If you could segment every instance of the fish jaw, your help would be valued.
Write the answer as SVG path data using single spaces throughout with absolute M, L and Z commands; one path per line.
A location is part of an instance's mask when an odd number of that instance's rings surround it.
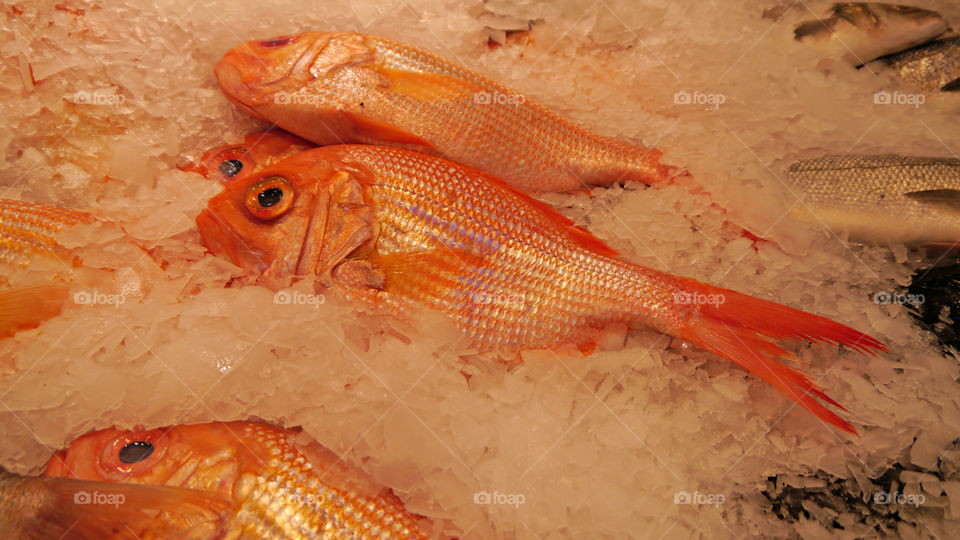
M 205 209 L 197 216 L 196 220 L 201 237 L 202 244 L 214 255 L 225 256 L 236 265 L 242 267 L 247 267 L 248 262 L 256 257 L 245 256 L 240 253 L 250 251 L 245 242 L 230 229 L 223 224 L 209 209 Z

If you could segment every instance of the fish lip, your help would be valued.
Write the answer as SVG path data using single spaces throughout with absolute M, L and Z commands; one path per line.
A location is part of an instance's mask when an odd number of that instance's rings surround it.
M 317 38 L 304 50 L 290 68 L 283 74 L 272 80 L 266 81 L 262 74 L 252 74 L 250 69 L 243 68 L 251 64 L 266 65 L 264 60 L 255 54 L 239 50 L 243 47 L 250 47 L 249 43 L 228 51 L 214 67 L 214 72 L 222 89 L 231 88 L 231 92 L 224 92 L 230 100 L 258 119 L 269 121 L 249 106 L 268 103 L 279 90 L 290 90 L 291 86 L 300 87 L 313 77 L 309 73 L 315 60 L 329 43 L 330 38 L 323 39 Z
M 243 267 L 237 243 L 243 241 L 237 235 L 233 234 L 217 216 L 208 209 L 204 209 L 198 214 L 196 221 L 203 245 L 214 255 L 226 255 L 237 267 Z

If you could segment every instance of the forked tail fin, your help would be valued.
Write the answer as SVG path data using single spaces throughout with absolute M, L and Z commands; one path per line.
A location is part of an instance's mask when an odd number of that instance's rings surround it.
M 687 326 L 679 330 L 676 335 L 702 348 L 738 364 L 772 385 L 819 418 L 845 431 L 856 434 L 854 427 L 841 418 L 818 400 L 846 411 L 826 394 L 808 375 L 780 362 L 792 358 L 792 354 L 770 340 L 803 341 L 840 344 L 866 354 L 875 355 L 876 351 L 888 351 L 883 344 L 870 336 L 826 318 L 783 305 L 683 278 L 680 294 L 689 294 L 688 299 L 706 298 L 711 301 L 698 304 L 697 317 Z

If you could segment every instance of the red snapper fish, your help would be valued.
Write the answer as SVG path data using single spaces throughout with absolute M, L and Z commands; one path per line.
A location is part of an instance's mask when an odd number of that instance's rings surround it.
M 420 525 L 430 525 L 426 519 L 407 512 L 398 497 L 360 471 L 343 463 L 333 453 L 298 432 L 256 422 L 239 421 L 174 426 L 160 429 L 129 431 L 114 428 L 92 433 L 78 439 L 48 462 L 44 475 L 125 485 L 138 484 L 184 489 L 223 504 L 207 504 L 204 520 L 192 515 L 193 523 L 170 522 L 183 514 L 161 513 L 150 523 L 134 522 L 138 528 L 131 530 L 140 540 L 169 538 L 170 526 L 191 531 L 191 538 L 224 539 L 244 538 L 265 540 L 347 538 L 376 540 L 429 538 Z M 115 527 L 122 533 L 127 527 Z
M 603 329 L 614 323 L 651 328 L 682 339 L 743 366 L 825 421 L 852 433 L 855 429 L 815 398 L 838 407 L 807 375 L 777 360 L 794 358 L 776 340 L 837 343 L 869 354 L 886 346 L 866 334 L 814 314 L 630 263 L 601 241 L 544 204 L 486 174 L 446 160 L 398 148 L 363 145 L 343 145 L 312 149 L 285 159 L 251 177 L 228 184 L 196 219 L 206 248 L 253 272 L 263 284 L 278 289 L 298 277 L 314 280 L 317 289 L 334 287 L 350 298 L 398 313 L 419 306 L 443 312 L 479 347 L 486 350 L 549 347 L 570 343 L 589 349 Z
M 138 539 L 133 530 L 152 529 L 159 534 L 154 537 L 199 540 L 211 537 L 198 531 L 198 523 L 219 520 L 218 511 L 227 506 L 226 501 L 217 496 L 193 490 L 163 486 L 154 486 L 19 475 L 0 468 L 0 538 L 23 540 L 73 540 Z M 165 512 L 162 521 L 157 518 L 157 512 Z
M 49 278 L 53 275 L 68 273 L 81 264 L 78 258 L 55 241 L 57 234 L 75 225 L 94 222 L 94 218 L 90 214 L 45 204 L 8 199 L 0 199 L 0 279 L 12 288 L 0 290 L 0 338 L 8 337 L 17 331 L 35 327 L 60 313 L 67 298 L 68 288 L 65 283 L 56 284 Z M 40 281 L 28 285 L 20 281 Z
M 659 163 L 662 152 L 594 134 L 531 100 L 519 92 L 432 53 L 386 39 L 361 34 L 313 32 L 245 43 L 227 52 L 214 71 L 226 96 L 252 116 L 276 125 L 320 145 L 359 143 L 399 146 L 439 156 L 490 173 L 527 192 L 565 192 L 632 181 L 654 184 L 679 174 L 676 168 Z

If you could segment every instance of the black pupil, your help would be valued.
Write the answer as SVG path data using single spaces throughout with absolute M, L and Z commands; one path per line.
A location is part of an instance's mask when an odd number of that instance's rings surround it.
M 136 463 L 145 459 L 151 455 L 154 449 L 153 445 L 146 441 L 135 441 L 127 444 L 119 451 L 119 460 L 128 464 Z
M 271 207 L 279 203 L 283 196 L 283 192 L 280 188 L 272 187 L 264 190 L 258 194 L 258 201 L 261 206 L 267 208 Z
M 222 174 L 228 177 L 233 177 L 241 171 L 243 167 L 243 163 L 238 160 L 233 159 L 224 161 L 218 166 Z

